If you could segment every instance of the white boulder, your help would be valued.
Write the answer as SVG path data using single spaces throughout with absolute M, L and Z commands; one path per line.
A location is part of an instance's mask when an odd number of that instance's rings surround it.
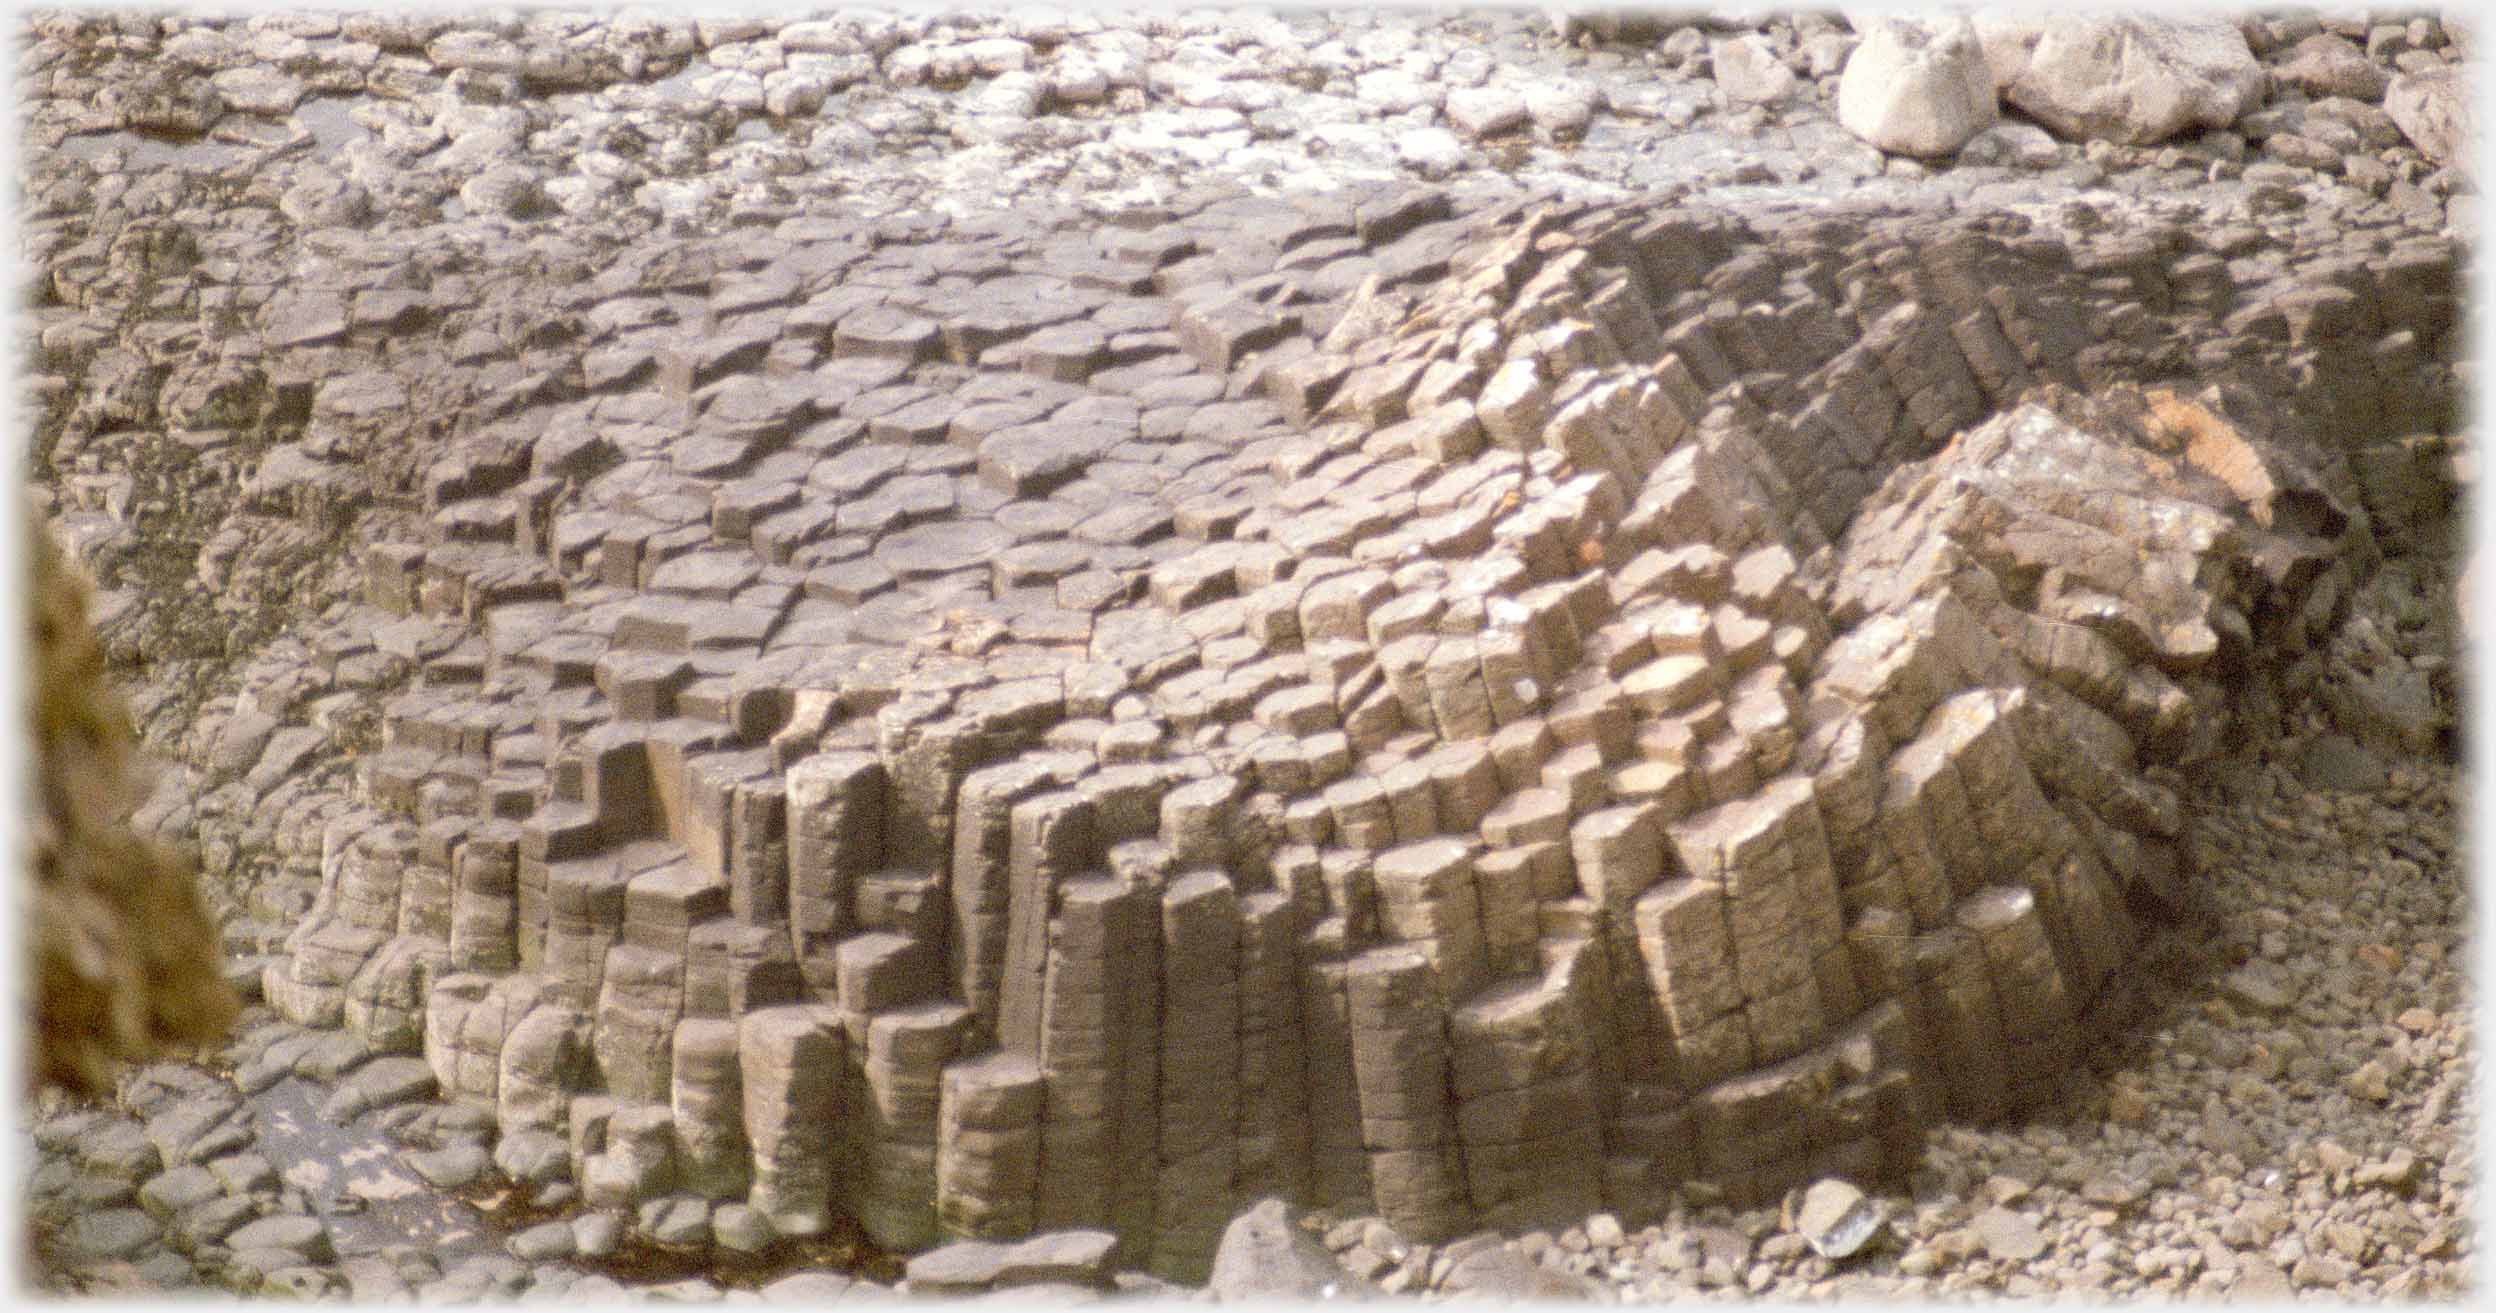
M 1934 20 L 1896 19 L 1874 21 L 1847 61 L 1837 89 L 1838 121 L 1852 134 L 1885 152 L 1929 158 L 1951 154 L 1999 117 L 1994 81 L 1974 25 L 1964 17 Z
M 2234 21 L 2213 17 L 2173 18 L 2094 14 L 2037 19 L 1979 16 L 1976 27 L 1994 77 L 2010 103 L 2067 139 L 2100 139 L 2134 145 L 2152 144 L 2180 134 L 2226 128 L 2264 99 L 2268 78 Z
M 2391 79 L 2382 106 L 2397 127 L 2422 154 L 2441 166 L 2469 162 L 2475 139 L 2468 74 L 2463 68 L 2449 66 L 2420 73 L 2404 73 Z
M 1723 95 L 1737 103 L 1766 104 L 1782 100 L 1795 91 L 1799 80 L 1762 38 L 1754 34 L 1716 40 L 1710 48 L 1712 75 Z

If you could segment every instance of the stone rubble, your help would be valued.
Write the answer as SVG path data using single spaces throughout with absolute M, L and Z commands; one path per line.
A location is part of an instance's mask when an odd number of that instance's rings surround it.
M 1852 142 L 1844 73 L 1894 39 L 1812 16 L 1552 44 L 1522 16 L 849 15 L 796 24 L 545 13 L 316 19 L 31 15 L 28 215 L 39 470 L 58 531 L 104 581 L 105 640 L 147 655 L 142 725 L 179 763 L 140 815 L 199 848 L 256 1009 L 222 1080 L 134 1116 L 45 1110 L 34 1211 L 77 1264 L 248 1290 L 437 1298 L 620 1294 L 590 1263 L 650 1243 L 743 1262 L 856 1225 L 912 1290 L 1073 1299 L 1169 1289 L 1561 1297 L 2448 1292 L 2467 1280 L 2466 1021 L 2457 1011 L 2452 539 L 2467 178 L 2444 165 L 2455 128 L 2441 23 L 2101 19 L 2122 59 L 2093 73 L 2074 19 L 1974 34 L 2006 101 L 2086 145 L 1966 111 L 1919 166 Z M 473 1251 L 370 1253 L 336 1238 L 391 1191 L 277 1177 L 251 1102 L 303 1078 L 326 1117 L 386 1129 L 410 1189 L 521 1190 L 556 1216 Z M 1860 1252 L 1777 1216 L 1789 1191 L 1837 1180 L 1872 1193 Z M 845 1298 L 883 1285 L 826 1271 L 765 1288 Z M 719 1277 L 640 1283 L 649 1297 L 719 1298 Z

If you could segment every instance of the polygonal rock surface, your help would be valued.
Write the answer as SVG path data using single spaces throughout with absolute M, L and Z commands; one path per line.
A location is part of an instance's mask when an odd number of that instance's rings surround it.
M 272 385 L 271 412 L 320 417 L 260 456 L 259 514 L 320 527 L 396 460 L 399 483 L 354 523 L 396 526 L 346 557 L 362 592 L 305 629 L 304 662 L 360 692 L 370 721 L 305 711 L 273 671 L 241 698 L 217 767 L 266 798 L 292 931 L 262 986 L 288 1020 L 346 1032 L 281 1055 L 380 1098 L 423 1085 L 496 1121 L 514 1175 L 554 1174 L 558 1133 L 588 1203 L 681 1242 L 823 1235 L 840 1215 L 928 1267 L 986 1255 L 954 1284 L 1092 1282 L 1104 1242 L 1164 1279 L 1202 1281 L 1255 1199 L 1378 1216 L 1413 1244 L 1647 1209 L 1692 1180 L 1750 1204 L 1817 1177 L 1901 1177 L 1937 1120 L 2008 1115 L 2044 1098 L 2124 990 L 2140 917 L 2185 900 L 2197 845 L 2175 783 L 2276 707 L 2349 586 L 2361 504 L 2406 505 L 2395 471 L 2338 449 L 2427 427 L 2451 389 L 2453 246 L 2408 237 L 2323 267 L 2266 242 L 2163 224 L 2049 227 L 2017 213 L 1535 202 L 1466 210 L 1453 192 L 1398 182 L 1321 198 L 1210 194 L 1116 221 L 820 213 L 628 247 L 581 278 L 546 332 L 442 309 L 372 353 L 353 297 L 260 307 L 280 366 L 337 383 Z M 2435 688 L 2390 674 L 2336 692 L 2351 715 L 2434 733 Z M 1776 51 L 1729 39 L 1714 54 L 1726 91 L 1771 105 L 1797 84 Z M 461 259 L 474 288 L 547 286 L 519 247 Z M 1593 111 L 1573 87 L 1518 94 L 1526 119 L 1565 136 Z M 471 398 L 403 340 L 446 352 L 496 388 Z M 1507 107 L 1464 96 L 1460 122 L 1507 127 Z M 886 76 L 950 81 L 922 49 Z M 1210 102 L 1228 83 L 1189 76 L 1170 95 Z M 502 55 L 473 42 L 443 56 L 484 68 Z

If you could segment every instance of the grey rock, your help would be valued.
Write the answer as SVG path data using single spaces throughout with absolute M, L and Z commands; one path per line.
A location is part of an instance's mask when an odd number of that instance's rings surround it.
M 227 1195 L 192 1207 L 177 1215 L 168 1226 L 168 1238 L 173 1247 L 193 1253 L 203 1246 L 220 1243 L 237 1229 L 253 1220 L 258 1214 L 258 1206 L 252 1199 L 235 1195 Z
M 1759 35 L 1745 35 L 1715 40 L 1709 50 L 1714 80 L 1727 99 L 1741 104 L 1773 104 L 1793 95 L 1800 81 Z
M 240 1153 L 213 1159 L 207 1165 L 227 1194 L 240 1195 L 277 1188 L 278 1178 L 276 1170 L 266 1157 L 257 1153 Z
M 1840 124 L 1857 137 L 1886 152 L 1928 158 L 1954 153 L 1999 117 L 1990 71 L 1973 24 L 1964 18 L 1927 20 L 1899 18 L 1874 21 L 1848 60 L 1838 88 L 1837 113 Z
M 522 1184 L 539 1184 L 562 1179 L 570 1170 L 570 1146 L 565 1137 L 541 1130 L 525 1129 L 506 1134 L 497 1143 L 493 1156 L 494 1165 L 507 1177 Z
M 325 1263 L 335 1256 L 326 1223 L 315 1217 L 279 1214 L 266 1217 L 242 1227 L 227 1236 L 225 1242 L 229 1248 L 238 1252 L 251 1249 L 283 1249 L 304 1259 Z
M 303 80 L 275 69 L 246 65 L 211 75 L 210 83 L 230 110 L 281 118 L 293 114 L 309 89 Z
M 706 1244 L 711 1239 L 711 1207 L 708 1200 L 688 1195 L 674 1195 L 649 1201 L 640 1208 L 637 1221 L 642 1231 L 661 1244 L 684 1246 Z
M 1837 1178 L 1824 1178 L 1809 1185 L 1791 1214 L 1791 1228 L 1802 1237 L 1815 1253 L 1833 1260 L 1846 1259 L 1862 1249 L 1879 1231 L 1885 1215 L 1882 1206 L 1849 1181 Z
M 602 1307 L 626 1302 L 630 1294 L 629 1287 L 602 1273 L 590 1273 L 579 1277 L 566 1288 L 563 1297 L 564 1302 L 576 1304 L 588 1304 Z
M 993 1282 L 1001 1287 L 1060 1282 L 1104 1287 L 1111 1278 L 1112 1257 L 1118 1249 L 1119 1237 L 1107 1230 L 1082 1229 L 1050 1232 L 1032 1236 L 1012 1245 L 998 1264 Z
M 2024 1263 L 2043 1253 L 2050 1243 L 2034 1220 L 2020 1213 L 1997 1206 L 1977 1214 L 1970 1224 L 1989 1257 L 1998 1262 Z
M 2077 15 L 2006 20 L 2017 36 L 1986 35 L 1985 44 L 1997 84 L 2005 85 L 2008 101 L 2065 138 L 2147 145 L 2189 132 L 2223 129 L 2261 102 L 2267 77 L 2233 20 L 2217 17 L 2172 18 L 2141 15 Z M 2005 79 L 2005 52 L 2024 44 L 2025 51 L 2007 57 L 2016 73 Z
M 767 1303 L 817 1303 L 838 1299 L 854 1290 L 859 1284 L 854 1278 L 842 1273 L 827 1270 L 795 1272 L 778 1278 L 760 1288 L 759 1293 Z
M 438 1189 L 456 1189 L 473 1182 L 485 1172 L 490 1164 L 489 1156 L 483 1146 L 472 1143 L 457 1143 L 438 1149 L 414 1151 L 403 1155 L 406 1164 Z
M 1326 1250 L 1296 1224 L 1283 1200 L 1268 1198 L 1233 1219 L 1226 1228 L 1211 1265 L 1205 1292 L 1216 1302 L 1366 1298 L 1380 1293 L 1373 1284 L 1344 1270 Z
M 711 1229 L 714 1240 L 720 1247 L 740 1253 L 757 1253 L 770 1246 L 777 1238 L 769 1219 L 756 1209 L 740 1203 L 727 1203 L 716 1207 L 711 1220 Z
M 405 1300 L 413 1297 L 413 1288 L 394 1264 L 376 1255 L 355 1255 L 345 1258 L 339 1265 L 339 1273 L 348 1286 L 348 1298 L 359 1303 Z
M 178 1291 L 196 1287 L 199 1283 L 199 1274 L 190 1261 L 179 1254 L 160 1250 L 140 1260 L 133 1266 L 133 1275 L 142 1285 L 166 1291 Z
M 151 1176 L 163 1170 L 167 1164 L 157 1144 L 139 1123 L 125 1119 L 116 1119 L 83 1135 L 75 1146 L 78 1159 L 94 1171 L 135 1181 Z
M 210 765 L 221 774 L 240 774 L 256 762 L 271 736 L 282 726 L 278 719 L 254 707 L 236 711 L 226 720 L 210 753 Z M 311 222 L 307 217 L 289 208 L 288 201 L 306 182 L 306 175 L 298 175 L 298 180 L 281 199 L 280 208 L 299 223 Z
M 1507 87 L 1483 87 L 1450 92 L 1443 111 L 1447 122 L 1467 137 L 1477 141 L 1523 128 L 1530 120 L 1526 99 L 1521 93 Z
M 126 1178 L 88 1173 L 82 1173 L 71 1179 L 62 1193 L 63 1203 L 73 1211 L 82 1212 L 116 1207 L 131 1204 L 135 1199 L 134 1183 Z
M 137 1209 L 116 1208 L 83 1214 L 73 1219 L 62 1233 L 62 1243 L 69 1253 L 85 1260 L 129 1259 L 158 1239 L 163 1230 L 156 1219 Z
M 618 1213 L 601 1211 L 586 1213 L 571 1220 L 575 1250 L 581 1257 L 598 1258 L 613 1253 L 621 1242 L 624 1230 L 624 1220 Z
M 514 1257 L 533 1263 L 546 1262 L 571 1257 L 576 1249 L 574 1227 L 570 1221 L 555 1219 L 532 1226 L 510 1237 L 506 1245 Z
M 1593 84 L 1576 79 L 1566 78 L 1537 83 L 1529 88 L 1525 97 L 1525 109 L 1537 127 L 1555 140 L 1575 140 L 1584 136 L 1603 103 L 1602 91 Z
M 2270 70 L 2272 78 L 2318 99 L 2333 96 L 2344 96 L 2369 103 L 2383 98 L 2390 76 L 2367 57 L 2366 51 L 2342 36 L 2319 32 L 2300 41 L 2285 57 L 2275 61 Z
M 224 1190 L 217 1176 L 206 1167 L 191 1165 L 176 1168 L 149 1181 L 138 1190 L 138 1203 L 149 1215 L 163 1221 L 182 1211 L 222 1195 Z
M 372 1059 L 359 1067 L 333 1091 L 323 1105 L 322 1116 L 336 1123 L 345 1123 L 371 1109 L 392 1107 L 432 1095 L 436 1088 L 436 1075 L 424 1058 L 395 1055 Z
M 2469 72 L 2458 66 L 2403 74 L 2392 79 L 2384 94 L 2383 107 L 2403 134 L 2423 154 L 2438 164 L 2468 164 L 2476 141 Z
M 1397 156 L 1404 163 L 1425 177 L 1443 177 L 1461 168 L 1465 158 L 1463 144 L 1453 133 L 1438 127 L 1422 127 L 1405 131 L 1396 137 Z
M 1503 1243 L 1473 1250 L 1452 1264 L 1439 1289 L 1452 1297 L 1497 1301 L 1584 1301 L 1598 1298 L 1601 1285 L 1586 1275 L 1564 1271 L 1532 1261 L 1512 1245 Z
M 319 1035 L 293 1062 L 294 1074 L 326 1083 L 336 1081 L 368 1060 L 372 1055 L 362 1039 L 350 1033 L 337 1032 Z M 284 730 L 278 734 L 254 771 L 255 776 L 265 768 L 292 730 Z
M 996 1280 L 1010 1247 L 991 1241 L 965 1240 L 942 1245 L 913 1256 L 904 1269 L 910 1290 L 916 1294 L 958 1294 L 988 1289 Z
M 691 1303 L 707 1303 L 720 1302 L 725 1293 L 717 1284 L 705 1278 L 696 1277 L 639 1288 L 640 1297 L 653 1302 Z

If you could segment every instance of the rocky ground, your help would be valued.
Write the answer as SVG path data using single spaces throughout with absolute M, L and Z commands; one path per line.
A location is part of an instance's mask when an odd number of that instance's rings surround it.
M 2473 232 L 2475 189 L 2452 159 L 2464 33 L 2432 18 L 2351 14 L 2247 21 L 2269 93 L 2217 122 L 2140 145 L 2057 136 L 2042 98 L 1922 161 L 1874 148 L 1839 118 L 1841 73 L 1861 36 L 1832 18 L 1556 23 L 1543 14 L 1195 13 L 1131 17 L 1031 10 L 1000 18 L 874 15 L 797 23 L 526 15 L 207 18 L 29 13 L 22 59 L 24 247 L 48 292 L 32 323 L 39 496 L 103 587 L 100 613 L 152 745 L 177 766 L 143 817 L 200 848 L 248 991 L 310 899 L 284 854 L 320 846 L 313 799 L 379 734 L 355 692 L 384 680 L 390 652 L 314 650 L 305 637 L 364 583 L 339 537 L 414 525 L 418 507 L 341 488 L 317 437 L 272 460 L 266 435 L 311 397 L 304 378 L 262 376 L 240 326 L 288 348 L 429 329 L 488 305 L 442 353 L 442 392 L 323 399 L 348 433 L 380 411 L 525 402 L 532 336 L 572 333 L 496 280 L 534 257 L 549 280 L 575 283 L 635 243 L 737 227 L 785 233 L 815 217 L 900 225 L 1197 208 L 1215 184 L 1290 195 L 1385 181 L 1433 183 L 1461 213 L 1524 197 L 1702 196 L 1733 207 L 1856 198 L 2016 211 L 2073 228 L 2157 218 L 2313 250 L 2392 234 Z M 1882 1223 L 1847 1257 L 1811 1208 L 1735 1208 L 1691 1189 L 1657 1216 L 1421 1246 L 1376 1217 L 1244 1218 L 1213 1285 L 1230 1294 L 1278 1283 L 1604 1298 L 2010 1294 L 2453 1297 L 2472 1287 L 2473 1126 L 2459 777 L 2434 708 L 2455 698 L 2451 519 L 2423 492 L 2325 657 L 2380 678 L 2275 717 L 2276 735 L 2190 787 L 2198 873 L 2190 910 L 2139 949 L 2137 1016 L 2022 1124 L 1942 1131 L 1905 1188 L 1872 1195 Z M 198 1288 L 365 1297 L 825 1296 L 856 1290 L 1175 1293 L 1077 1232 L 901 1259 L 848 1232 L 776 1244 L 741 1205 L 663 1197 L 629 1211 L 583 1208 L 563 1137 L 492 1134 L 492 1119 L 432 1101 L 428 1064 L 286 1022 L 255 1006 L 225 1051 L 134 1072 L 111 1107 L 36 1106 L 29 1224 L 45 1283 L 90 1292 Z M 210 285 L 178 320 L 145 313 L 188 281 Z

